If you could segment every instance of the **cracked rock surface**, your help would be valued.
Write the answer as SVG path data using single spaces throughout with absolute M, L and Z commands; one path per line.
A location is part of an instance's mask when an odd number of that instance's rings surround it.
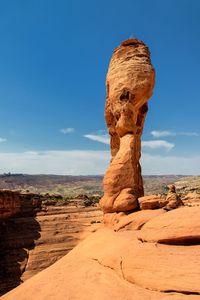
M 171 299 L 176 300 L 183 299 L 187 300 L 194 299 L 200 299 L 200 287 L 199 283 L 200 269 L 200 244 L 198 238 L 196 245 L 193 242 L 185 244 L 160 243 L 157 237 L 159 236 L 157 228 L 161 227 L 160 234 L 161 237 L 166 236 L 169 240 L 169 235 L 179 238 L 187 236 L 185 231 L 189 233 L 194 232 L 194 236 L 199 232 L 198 227 L 195 229 L 196 221 L 200 219 L 200 207 L 182 207 L 173 211 L 167 212 L 160 210 L 158 214 L 148 210 L 136 212 L 127 220 L 125 215 L 124 223 L 121 229 L 119 227 L 117 232 L 107 227 L 103 227 L 96 232 L 92 234 L 61 259 L 51 266 L 31 278 L 20 286 L 3 296 L 1 300 L 9 300 L 18 299 L 22 300 L 51 299 L 62 300 L 66 299 L 81 300 L 108 300 L 112 299 L 123 300 Z M 124 227 L 126 222 L 129 226 L 132 221 L 134 226 L 128 230 Z M 137 222 L 144 225 L 135 228 Z M 145 234 L 146 239 L 142 242 L 141 237 Z M 153 239 L 147 239 L 152 234 Z M 190 223 L 191 229 L 187 230 Z M 183 231 L 180 230 L 183 224 Z

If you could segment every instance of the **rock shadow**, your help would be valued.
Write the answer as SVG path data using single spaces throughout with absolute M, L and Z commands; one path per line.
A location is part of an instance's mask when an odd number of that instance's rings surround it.
M 17 198 L 18 203 L 20 203 L 20 207 L 17 212 L 16 212 L 6 220 L 0 220 L 0 297 L 4 294 L 17 286 L 22 282 L 21 277 L 26 268 L 28 261 L 29 255 L 29 251 L 35 247 L 35 242 L 40 236 L 40 225 L 36 219 L 37 210 L 38 212 L 41 208 L 41 202 L 39 198 L 35 199 L 33 195 L 29 194 L 25 195 L 18 193 Z M 9 204 L 12 200 L 12 207 L 13 205 L 13 199 L 9 198 L 7 203 Z M 16 194 L 13 193 L 14 199 L 16 199 Z M 5 194 L 4 197 L 5 200 Z

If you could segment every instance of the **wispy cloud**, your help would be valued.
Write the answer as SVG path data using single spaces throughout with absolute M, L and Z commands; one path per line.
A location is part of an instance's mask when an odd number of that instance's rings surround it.
M 170 151 L 175 145 L 175 144 L 162 140 L 152 140 L 148 141 L 142 141 L 142 147 L 151 149 L 152 150 L 163 148 L 167 150 L 168 151 Z
M 158 174 L 156 175 L 169 174 L 190 175 L 200 175 L 200 156 L 191 156 L 187 157 L 177 156 L 168 156 L 154 155 L 146 154 L 146 153 L 142 155 L 141 166 L 142 164 L 143 174 L 147 175 Z
M 64 134 L 67 134 L 72 133 L 76 130 L 73 128 L 69 128 L 71 127 L 67 128 L 64 128 L 60 129 L 60 132 Z
M 0 158 L 1 172 L 5 173 L 9 172 L 14 173 L 41 174 L 50 174 L 73 175 L 92 175 L 103 174 L 108 166 L 110 158 L 110 151 L 74 150 L 69 151 L 44 151 L 40 152 L 36 151 L 32 151 L 19 153 L 0 153 Z M 196 175 L 200 175 L 200 156 L 187 157 L 163 155 L 153 155 L 145 153 L 142 156 L 141 162 L 143 173 L 147 175 L 158 174 L 175 174 Z
M 155 131 L 151 131 L 151 135 L 156 138 L 164 137 L 173 136 L 181 136 L 179 135 L 186 136 L 199 136 L 199 134 L 195 132 L 174 132 L 165 130 L 163 131 L 153 130 Z
M 176 134 L 176 133 L 168 131 L 164 130 L 166 131 L 159 131 L 153 130 L 155 131 L 151 131 L 151 135 L 156 138 L 164 137 L 171 136 L 175 136 Z
M 88 138 L 88 139 L 102 143 L 107 144 L 109 145 L 110 143 L 110 139 L 108 134 L 85 134 L 84 137 Z
M 200 134 L 196 132 L 182 132 L 180 133 L 179 134 L 179 135 L 190 136 L 200 136 Z M 178 135 L 178 134 L 177 133 L 177 135 Z
M 142 145 L 144 148 L 148 148 L 152 150 L 162 148 L 166 149 L 168 151 L 172 149 L 175 145 L 172 143 L 162 140 L 151 140 L 149 141 L 142 141 Z M 110 143 L 110 139 L 108 134 L 87 134 L 83 136 L 87 138 L 89 138 L 88 139 L 102 143 L 109 145 Z
M 1 138 L 0 136 L 0 143 L 5 142 L 8 140 L 5 138 Z

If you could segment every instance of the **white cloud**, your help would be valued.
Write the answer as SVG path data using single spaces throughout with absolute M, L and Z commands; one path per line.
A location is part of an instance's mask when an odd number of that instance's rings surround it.
M 159 175 L 171 174 L 188 175 L 200 175 L 200 156 L 183 157 L 179 156 L 168 156 L 154 155 L 146 154 L 146 153 L 142 155 L 141 163 L 144 176 L 145 175 L 150 175 L 154 174 Z
M 33 151 L 18 153 L 0 153 L 0 172 L 5 173 L 9 172 L 14 173 L 41 174 L 83 175 L 91 175 L 104 174 L 109 164 L 110 156 L 110 151 L 76 150 L 72 150 L 70 151 L 43 151 L 41 152 Z M 173 174 L 196 175 L 200 175 L 200 156 L 185 157 L 177 156 L 170 156 L 152 155 L 144 153 L 141 161 L 143 174 L 148 175 L 159 174 Z
M 101 143 L 108 144 L 109 146 L 110 142 L 110 139 L 108 134 L 87 134 L 83 136 L 91 140 L 100 142 Z
M 0 153 L 0 172 L 5 173 L 9 172 L 14 173 L 39 174 L 51 174 L 82 175 L 99 174 L 103 174 L 105 170 L 108 165 L 110 157 L 110 151 L 76 150 L 72 150 L 70 151 L 43 151 L 39 152 L 35 151 L 31 151 L 18 153 Z
M 0 143 L 5 142 L 8 140 L 5 138 L 1 138 L 0 136 Z
M 176 133 L 168 131 L 159 131 L 153 130 L 155 131 L 151 131 L 151 135 L 156 138 L 164 137 L 171 136 L 175 136 L 176 134 Z
M 60 133 L 61 132 L 64 134 L 72 133 L 76 130 L 73 128 L 69 128 L 71 127 L 67 128 L 64 128 L 60 129 Z
M 142 147 L 148 148 L 152 150 L 163 148 L 167 150 L 168 151 L 172 149 L 175 145 L 172 143 L 162 140 L 153 140 L 149 141 L 142 141 Z
M 162 140 L 151 140 L 149 141 L 142 141 L 142 147 L 148 148 L 152 150 L 163 148 L 168 151 L 172 149 L 175 145 L 172 143 Z M 88 139 L 102 143 L 109 145 L 110 143 L 110 139 L 108 134 L 87 134 L 83 136 L 87 138 L 89 138 Z
M 184 136 L 198 136 L 200 135 L 196 132 L 173 132 L 165 130 L 164 131 L 160 131 L 154 130 L 155 131 L 151 131 L 151 135 L 156 138 L 171 136 L 179 136 L 177 135 L 181 136 L 179 135 Z
M 181 132 L 180 135 L 189 136 L 198 136 L 200 135 L 196 132 Z M 178 135 L 178 134 L 177 133 L 177 135 Z

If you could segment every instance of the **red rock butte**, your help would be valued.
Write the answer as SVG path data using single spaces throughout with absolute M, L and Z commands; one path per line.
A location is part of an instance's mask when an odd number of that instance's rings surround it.
M 139 160 L 141 155 L 141 137 L 144 125 L 145 118 L 148 110 L 148 101 L 152 94 L 155 80 L 155 72 L 150 59 L 150 53 L 147 46 L 141 41 L 137 39 L 128 39 L 115 49 L 110 62 L 106 80 L 106 95 L 105 116 L 106 122 L 110 136 L 110 143 L 112 159 L 104 178 L 104 195 L 100 202 L 101 207 L 105 213 L 130 211 L 138 207 L 138 198 L 144 195 L 143 184 Z

